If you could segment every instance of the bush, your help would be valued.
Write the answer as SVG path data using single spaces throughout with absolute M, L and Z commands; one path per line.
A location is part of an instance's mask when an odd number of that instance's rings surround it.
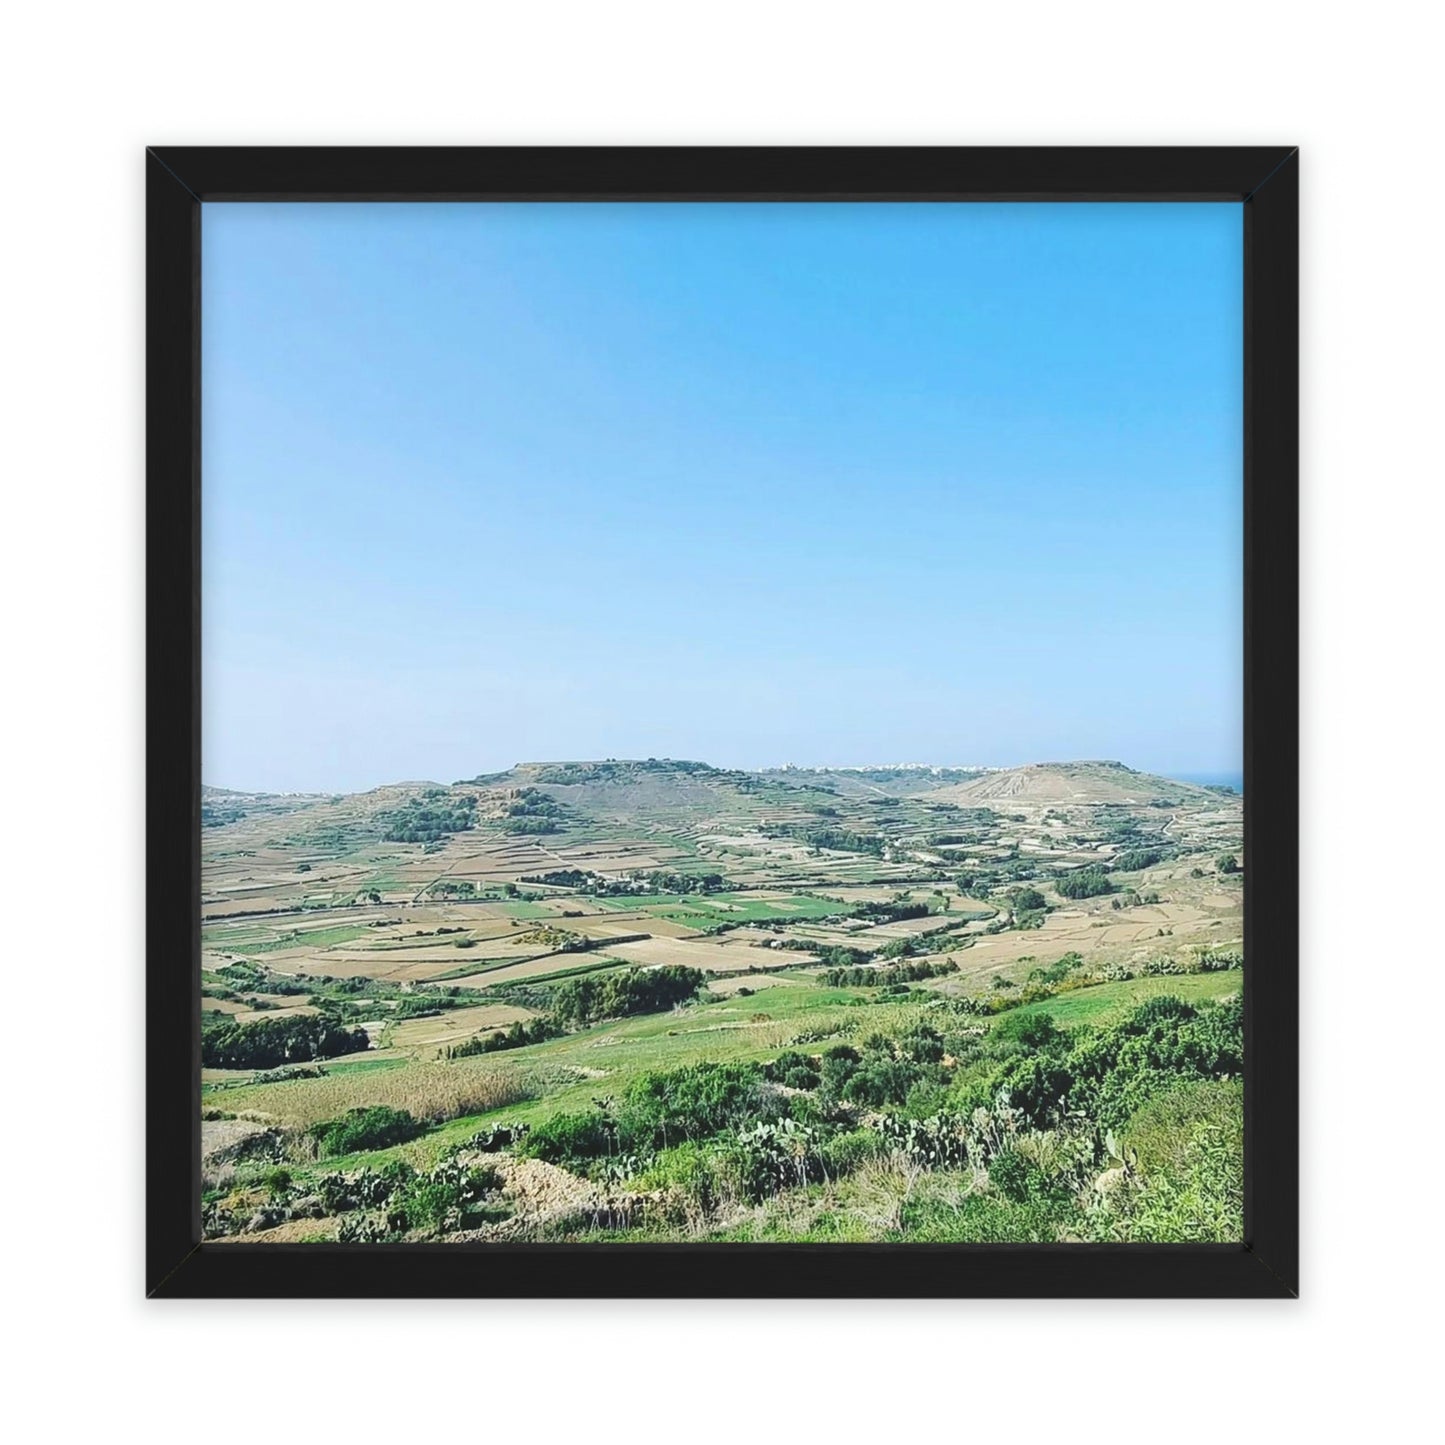
M 672 1071 L 647 1073 L 634 1080 L 625 1091 L 619 1113 L 619 1131 L 624 1144 L 629 1150 L 663 1148 L 686 1139 L 701 1139 L 761 1118 L 779 1117 L 787 1111 L 774 1091 L 767 1090 L 760 1066 L 749 1063 L 714 1064 L 703 1063 Z
M 870 1055 L 846 1081 L 842 1093 L 843 1101 L 871 1108 L 903 1104 L 914 1086 L 925 1077 L 925 1071 L 911 1060 Z
M 1153 866 L 1166 858 L 1169 850 L 1158 848 L 1142 848 L 1123 851 L 1110 860 L 1112 870 L 1120 872 L 1130 872 L 1137 871 Z
M 1003 1019 L 993 1026 L 987 1040 L 993 1053 L 1014 1053 L 1024 1050 L 1035 1053 L 1056 1050 L 1068 1043 L 1068 1035 L 1058 1029 L 1052 1016 L 1046 1013 L 1014 1015 Z
M 518 1148 L 519 1154 L 552 1163 L 562 1164 L 608 1156 L 619 1152 L 616 1124 L 611 1115 L 598 1107 L 585 1112 L 559 1114 L 533 1127 Z
M 365 1050 L 370 1045 L 365 1030 L 347 1028 L 324 1013 L 290 1015 L 284 1018 L 264 1019 L 244 1025 L 225 1020 L 202 1028 L 202 1063 L 204 1067 L 265 1069 Z
M 1094 1035 L 1073 1049 L 1066 1062 L 1073 1079 L 1068 1095 L 1070 1106 L 1096 1118 L 1103 1126 L 1117 1128 L 1150 1099 L 1192 1079 L 1237 1077 L 1242 1073 L 1243 1053 L 1242 1001 L 1237 998 L 1197 1008 L 1173 996 L 1161 995 L 1144 1002 L 1117 1026 Z
M 512 1146 L 519 1142 L 530 1130 L 530 1126 L 524 1123 L 509 1124 L 498 1124 L 477 1132 L 463 1143 L 462 1148 L 478 1152 L 493 1153 Z
M 958 971 L 958 965 L 949 959 L 933 962 L 926 960 L 884 967 L 842 967 L 829 969 L 819 976 L 820 983 L 828 987 L 857 987 L 888 986 L 941 976 Z
M 1234 854 L 1224 854 L 1216 859 L 1216 869 L 1218 873 L 1227 875 L 1240 872 L 1240 866 Z
M 880 1155 L 885 1147 L 881 1136 L 868 1128 L 833 1135 L 822 1144 L 820 1153 L 825 1171 L 835 1178 L 854 1172 Z
M 477 1216 L 486 1199 L 502 1187 L 501 1175 L 492 1167 L 468 1168 L 453 1158 L 440 1160 L 429 1172 L 419 1172 L 398 1161 L 377 1172 L 368 1169 L 346 1174 L 327 1174 L 318 1181 L 317 1190 L 326 1211 L 346 1213 L 337 1234 L 339 1243 L 395 1242 L 413 1230 L 444 1234 L 480 1221 Z M 373 1214 L 354 1213 L 363 1210 L 381 1211 Z
M 820 1072 L 819 1091 L 825 1105 L 843 1102 L 871 1108 L 904 1104 L 913 1088 L 920 1083 L 937 1081 L 941 1072 L 936 1063 L 943 1055 L 942 1040 L 935 1030 L 923 1025 L 898 1041 L 899 1053 L 896 1057 L 891 1040 L 876 1034 L 866 1041 L 862 1054 L 848 1046 L 838 1046 L 825 1053 Z
M 1080 954 L 1071 951 L 1062 956 L 1053 964 L 1047 967 L 1032 970 L 1029 976 L 1030 981 L 1052 985 L 1062 983 L 1069 974 L 1083 966 L 1083 959 Z
M 641 1158 L 688 1141 L 704 1140 L 733 1129 L 788 1117 L 787 1099 L 769 1088 L 758 1064 L 701 1064 L 675 1070 L 644 1073 L 629 1085 L 615 1108 L 601 1104 L 585 1112 L 558 1115 L 533 1127 L 517 1152 L 549 1162 L 573 1165 L 608 1157 Z
M 898 1049 L 916 1063 L 925 1064 L 939 1063 L 945 1054 L 941 1036 L 937 1030 L 926 1024 L 921 1024 L 899 1038 Z
M 1237 1243 L 1243 1236 L 1243 1093 L 1240 1081 L 1190 1083 L 1160 1094 L 1133 1114 L 1125 1126 L 1123 1151 L 1137 1175 L 1129 1189 L 1111 1194 L 1093 1221 L 1095 1238 L 1118 1240 Z
M 558 1025 L 586 1025 L 599 1020 L 667 1010 L 695 996 L 706 980 L 700 970 L 678 965 L 666 965 L 658 968 L 636 969 L 600 976 L 589 975 L 566 982 L 555 993 L 552 1006 L 553 1018 Z
M 732 1178 L 725 1161 L 713 1146 L 690 1141 L 673 1148 L 658 1152 L 639 1175 L 638 1182 L 643 1189 L 670 1196 L 666 1211 L 680 1221 L 705 1219 L 712 1215 L 726 1196 L 734 1193 Z
M 339 1117 L 312 1126 L 307 1133 L 316 1140 L 321 1157 L 332 1157 L 368 1150 L 382 1149 L 406 1142 L 425 1131 L 426 1125 L 404 1110 L 394 1109 L 384 1105 L 350 1109 Z
M 1242 1117 L 1242 1081 L 1191 1081 L 1155 1097 L 1134 1112 L 1121 1129 L 1121 1137 L 1141 1175 L 1181 1171 L 1186 1166 L 1189 1146 L 1201 1125 L 1231 1124 L 1239 1128 Z
M 792 1050 L 783 1052 L 775 1061 L 762 1065 L 763 1076 L 768 1080 L 794 1089 L 809 1090 L 815 1089 L 819 1081 L 820 1063 L 805 1055 Z
M 401 808 L 377 813 L 377 821 L 382 824 L 384 840 L 406 842 L 435 842 L 452 834 L 471 829 L 475 823 L 476 796 L 467 794 L 453 798 L 443 790 L 429 790 L 425 795 L 409 799 Z
M 1194 972 L 1216 972 L 1243 969 L 1243 955 L 1236 951 L 1210 949 L 1200 954 L 1196 959 Z
M 1089 865 L 1073 872 L 1067 873 L 1057 879 L 1055 886 L 1061 896 L 1075 900 L 1112 893 L 1113 887 L 1104 870 L 1097 865 Z
M 525 1046 L 546 1041 L 559 1036 L 562 1030 L 548 1018 L 540 1017 L 532 1020 L 515 1022 L 508 1030 L 498 1030 L 490 1034 L 481 1034 L 445 1049 L 446 1059 L 457 1059 Z

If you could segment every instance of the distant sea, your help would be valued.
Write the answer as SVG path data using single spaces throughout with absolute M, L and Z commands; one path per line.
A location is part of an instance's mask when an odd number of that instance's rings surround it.
M 1230 771 L 1195 773 L 1189 772 L 1171 773 L 1167 775 L 1176 780 L 1203 786 L 1228 786 L 1243 795 L 1244 787 L 1244 775 L 1241 771 Z

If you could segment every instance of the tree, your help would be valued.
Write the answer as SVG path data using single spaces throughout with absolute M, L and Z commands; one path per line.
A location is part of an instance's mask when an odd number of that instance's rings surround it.
M 1060 877 L 1054 885 L 1061 896 L 1071 899 L 1081 899 L 1111 893 L 1114 889 L 1103 869 L 1097 865 L 1090 865 Z
M 361 1051 L 370 1047 L 365 1030 L 348 1028 L 324 1014 L 305 1014 L 241 1024 L 226 1020 L 202 1030 L 202 1063 L 205 1067 L 266 1069 Z
M 1234 874 L 1241 870 L 1236 856 L 1232 854 L 1219 855 L 1216 864 L 1217 872 L 1221 874 Z

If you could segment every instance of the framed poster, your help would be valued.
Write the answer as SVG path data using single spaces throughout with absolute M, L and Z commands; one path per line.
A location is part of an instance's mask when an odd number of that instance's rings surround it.
M 148 1281 L 152 1295 L 1293 1295 L 1297 1288 L 1297 164 L 1293 149 L 159 149 L 148 153 L 149 780 Z

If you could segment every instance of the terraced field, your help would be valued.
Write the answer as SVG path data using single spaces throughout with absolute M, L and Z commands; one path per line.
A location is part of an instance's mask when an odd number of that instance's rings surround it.
M 1243 943 L 1241 799 L 1104 764 L 1074 764 L 995 775 L 859 777 L 804 769 L 752 775 L 687 763 L 537 764 L 450 785 L 412 784 L 351 797 L 284 798 L 229 793 L 204 833 L 202 977 L 208 1048 L 204 1109 L 256 1131 L 218 1146 L 206 1169 L 211 1237 L 334 1238 L 362 1216 L 317 1209 L 308 1190 L 329 1173 L 374 1170 L 391 1161 L 425 1172 L 461 1156 L 496 1122 L 545 1132 L 573 1115 L 616 1135 L 648 1080 L 735 1066 L 761 1090 L 757 1128 L 807 1130 L 822 1151 L 792 1182 L 803 1233 L 828 1228 L 797 1201 L 821 1186 L 853 1146 L 884 1168 L 891 1118 L 961 1107 L 987 1073 L 1014 1055 L 989 1039 L 1047 1014 L 1055 1038 L 1120 1027 L 1151 1000 L 1175 998 L 1192 1011 L 1238 994 Z M 729 1158 L 731 1201 L 679 1225 L 676 1199 L 710 1199 L 709 1186 L 675 1181 L 668 1130 L 605 1156 L 553 1153 L 548 1167 L 570 1170 L 590 1208 L 546 1227 L 602 1239 L 619 1221 L 649 1237 L 775 1237 L 781 1215 L 733 1176 L 747 1130 L 735 1121 L 695 1143 L 710 1160 Z M 497 1228 L 500 1237 L 532 1237 L 524 1199 L 538 1177 L 511 1144 L 493 1203 L 401 1231 L 409 1238 Z M 323 1160 L 315 1131 L 352 1110 L 401 1111 L 411 1137 Z M 912 1079 L 867 1105 L 812 1083 L 829 1049 L 864 1047 L 880 1079 Z M 455 817 L 475 798 L 472 825 L 412 843 L 387 840 L 388 820 L 429 807 Z M 506 831 L 519 799 L 555 830 L 522 838 Z M 801 1051 L 784 1092 L 769 1095 L 768 1069 Z M 1068 898 L 1059 886 L 1083 869 L 1098 891 Z M 266 1043 L 304 1024 L 320 1042 Z M 263 1181 L 279 1167 L 291 1182 L 272 1199 Z M 937 1038 L 915 1059 L 902 1039 Z M 850 1130 L 873 1143 L 838 1144 Z

